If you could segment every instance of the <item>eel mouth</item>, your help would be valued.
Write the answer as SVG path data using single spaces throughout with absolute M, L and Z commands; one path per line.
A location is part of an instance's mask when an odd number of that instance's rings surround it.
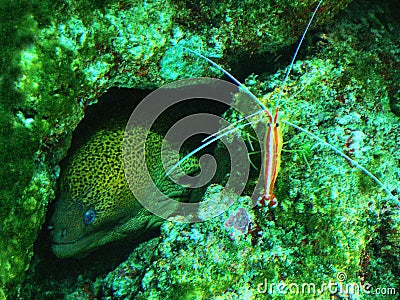
M 56 257 L 61 258 L 82 258 L 88 255 L 92 251 L 101 246 L 120 240 L 124 238 L 128 235 L 124 230 L 118 230 L 125 227 L 125 223 L 120 225 L 109 230 L 102 230 L 96 231 L 79 239 L 72 241 L 65 242 L 58 240 L 53 239 L 52 242 L 51 248 Z
M 155 215 L 148 213 L 146 210 L 142 209 L 134 215 L 136 216 L 126 215 L 110 223 L 104 224 L 100 227 L 94 228 L 89 232 L 83 233 L 72 238 L 71 235 L 67 238 L 61 234 L 57 234 L 61 231 L 59 224 L 53 224 L 51 227 L 52 243 L 51 248 L 56 257 L 61 258 L 82 258 L 86 256 L 92 251 L 102 246 L 131 236 L 135 239 L 135 234 L 139 235 L 148 229 L 158 226 L 162 223 L 162 219 Z M 182 197 L 181 193 L 175 192 L 168 195 L 179 203 Z

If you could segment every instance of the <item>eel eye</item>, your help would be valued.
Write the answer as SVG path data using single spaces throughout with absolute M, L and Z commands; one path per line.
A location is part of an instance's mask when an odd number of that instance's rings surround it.
M 83 219 L 85 225 L 89 225 L 93 223 L 96 217 L 96 213 L 94 209 L 90 208 L 92 209 L 88 209 L 85 213 Z

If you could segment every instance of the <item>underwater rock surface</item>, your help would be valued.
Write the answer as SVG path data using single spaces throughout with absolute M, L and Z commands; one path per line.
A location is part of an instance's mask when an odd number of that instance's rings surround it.
M 84 115 L 86 107 L 94 103 L 109 87 L 154 88 L 178 78 L 216 75 L 206 63 L 170 46 L 175 43 L 201 50 L 206 55 L 228 65 L 241 60 L 239 48 L 244 54 L 273 52 L 294 43 L 303 29 L 314 6 L 314 1 L 303 1 L 260 6 L 252 1 L 201 2 L 200 6 L 189 1 L 158 2 L 120 1 L 75 1 L 33 4 L 21 1 L 17 10 L 11 2 L 3 11 L 2 20 L 13 20 L 3 28 L 2 60 L 12 63 L 2 66 L 1 85 L 2 132 L 4 165 L 2 171 L 0 262 L 1 270 L 0 298 L 15 296 L 33 254 L 32 247 L 44 218 L 48 202 L 53 200 L 59 161 L 66 155 L 72 132 Z M 167 223 L 162 226 L 162 239 L 148 242 L 137 248 L 125 265 L 135 266 L 124 273 L 122 267 L 93 283 L 84 282 L 75 293 L 122 298 L 126 295 L 172 297 L 182 291 L 188 298 L 241 296 L 258 299 L 257 286 L 266 279 L 276 282 L 325 282 L 334 279 L 338 271 L 345 271 L 350 281 L 367 281 L 375 286 L 396 284 L 399 254 L 399 210 L 383 202 L 385 194 L 365 176 L 336 157 L 314 147 L 315 143 L 289 129 L 286 137 L 288 149 L 277 184 L 277 197 L 283 201 L 276 210 L 248 212 L 262 231 L 232 239 L 232 233 L 222 227 L 224 222 L 241 207 L 235 207 L 222 218 L 203 224 L 187 225 Z M 290 120 L 297 119 L 302 126 L 310 126 L 330 141 L 343 146 L 392 188 L 398 189 L 399 136 L 398 117 L 389 110 L 399 104 L 399 19 L 390 15 L 396 4 L 389 1 L 365 11 L 366 2 L 360 1 L 338 26 L 324 30 L 318 37 L 317 48 L 309 51 L 322 50 L 319 56 L 297 63 L 288 90 L 295 93 L 305 88 L 292 103 L 290 99 L 284 104 Z M 248 83 L 257 95 L 263 95 L 282 79 L 281 71 L 276 77 L 249 78 Z M 351 1 L 330 1 L 321 7 L 321 17 L 313 26 L 327 22 Z M 149 257 L 149 251 L 153 254 L 150 259 L 138 260 L 134 257 Z M 33 291 L 24 290 L 21 294 L 32 295 Z M 269 84 L 259 80 L 269 78 Z M 316 103 L 305 100 L 316 99 Z
M 224 51 L 234 45 L 251 51 L 254 40 L 250 35 L 258 34 L 256 28 L 250 28 L 248 18 L 259 20 L 254 25 L 261 28 L 278 13 L 285 18 L 285 11 L 302 13 L 310 10 L 313 1 L 303 1 L 301 5 L 294 3 L 289 6 L 254 5 L 253 1 L 229 1 L 224 4 L 201 2 L 201 10 L 196 10 L 197 4 L 184 1 L 28 1 L 23 1 L 3 3 L 1 15 L 1 54 L 2 60 L 1 69 L 2 153 L 4 164 L 2 168 L 1 211 L 2 226 L 0 243 L 1 281 L 0 296 L 5 298 L 10 291 L 15 292 L 22 280 L 32 254 L 32 245 L 43 222 L 48 202 L 54 199 L 55 184 L 59 172 L 58 163 L 65 156 L 69 146 L 72 132 L 84 115 L 85 108 L 96 101 L 109 87 L 154 88 L 167 81 L 185 77 L 211 74 L 207 65 L 192 58 L 189 62 L 183 52 L 177 53 L 170 46 L 182 39 L 188 47 L 201 48 L 213 57 L 222 57 Z M 297 20 L 289 27 L 283 22 L 273 24 L 267 34 L 260 33 L 263 37 L 256 51 L 275 50 L 294 42 L 301 31 Z M 325 6 L 330 13 L 321 23 L 328 20 L 350 1 L 339 1 Z M 230 17 L 231 13 L 236 14 L 236 9 L 241 10 L 240 19 Z M 306 23 L 309 14 L 301 19 Z M 230 38 L 229 31 L 236 38 Z

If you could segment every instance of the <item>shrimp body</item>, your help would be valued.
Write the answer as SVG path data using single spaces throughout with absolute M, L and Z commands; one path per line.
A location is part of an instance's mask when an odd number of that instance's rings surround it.
M 184 161 L 197 152 L 213 142 L 228 134 L 253 123 L 249 121 L 246 125 L 235 126 L 243 121 L 247 121 L 252 117 L 264 114 L 265 116 L 266 132 L 263 143 L 264 151 L 262 159 L 263 177 L 263 190 L 259 199 L 261 205 L 267 204 L 271 207 L 276 206 L 277 200 L 273 192 L 280 165 L 280 159 L 283 141 L 282 136 L 282 130 L 279 124 L 279 110 L 281 99 L 283 92 L 286 88 L 290 73 L 294 67 L 294 63 L 301 45 L 313 19 L 322 1 L 321 0 L 314 11 L 296 49 L 295 53 L 287 70 L 285 77 L 280 86 L 274 110 L 268 110 L 265 104 L 261 101 L 244 85 L 225 69 L 207 57 L 196 51 L 183 47 L 193 54 L 207 61 L 222 72 L 238 85 L 242 92 L 248 95 L 254 102 L 260 106 L 260 110 L 248 116 L 245 116 L 237 121 L 233 122 L 229 127 L 222 129 L 214 134 L 209 138 L 205 139 L 207 142 L 197 148 L 186 156 L 170 169 L 166 174 L 167 176 Z M 374 174 L 339 149 L 313 133 L 295 124 L 288 121 L 281 121 L 304 133 L 345 159 L 351 165 L 360 170 L 379 185 L 385 191 L 389 197 L 398 203 L 398 199 L 387 186 L 382 183 Z M 307 85 L 311 85 L 312 78 L 310 78 L 308 83 L 293 97 L 303 92 L 303 89 L 307 89 Z M 270 112 L 274 111 L 274 115 Z
M 278 122 L 279 110 L 279 106 L 273 115 L 266 109 L 266 113 L 269 120 L 267 124 L 267 129 L 264 143 L 266 146 L 265 157 L 263 158 L 264 164 L 264 169 L 265 187 L 259 203 L 263 206 L 267 204 L 271 207 L 275 207 L 277 205 L 277 201 L 275 196 L 273 193 L 275 183 L 278 173 L 280 166 L 282 145 L 283 143 L 283 139 L 281 127 L 280 127 Z

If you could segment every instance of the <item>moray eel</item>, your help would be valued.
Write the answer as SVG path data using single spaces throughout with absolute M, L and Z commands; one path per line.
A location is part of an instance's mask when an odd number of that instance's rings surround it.
M 52 238 L 52 251 L 59 258 L 74 257 L 83 257 L 93 250 L 101 246 L 129 236 L 139 235 L 148 229 L 161 224 L 162 220 L 149 212 L 135 199 L 127 183 L 122 165 L 122 153 L 121 149 L 125 126 L 113 126 L 99 130 L 67 160 L 67 165 L 60 174 L 60 192 L 49 226 Z M 160 191 L 178 201 L 187 200 L 189 196 L 189 189 L 174 183 L 166 177 L 160 158 L 162 137 L 156 133 L 149 132 L 146 142 L 146 162 L 139 161 L 136 165 L 135 178 L 139 183 L 142 170 L 147 167 L 152 178 Z M 194 158 L 185 163 L 182 169 L 188 174 L 194 174 L 199 170 L 198 161 Z M 141 127 L 134 127 L 131 133 L 144 139 L 146 132 Z M 147 192 L 145 183 L 141 188 L 143 192 Z

